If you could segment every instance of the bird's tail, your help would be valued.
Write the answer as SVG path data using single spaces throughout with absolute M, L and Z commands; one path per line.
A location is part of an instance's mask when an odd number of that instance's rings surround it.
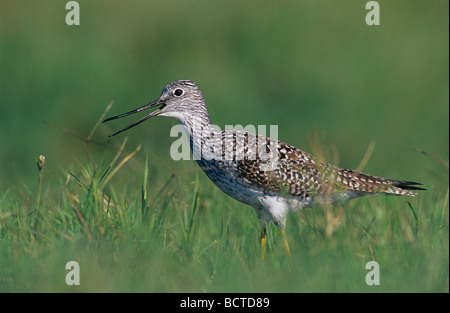
M 426 190 L 425 188 L 419 187 L 417 187 L 423 185 L 420 183 L 409 181 L 405 181 L 388 179 L 391 183 L 391 188 L 388 188 L 386 192 L 384 193 L 387 193 L 399 195 L 416 196 L 418 194 L 417 193 L 413 191 Z
M 420 187 L 423 184 L 415 182 L 391 179 L 375 176 L 349 170 L 340 170 L 338 174 L 338 181 L 340 180 L 346 189 L 354 191 L 361 194 L 372 193 L 382 193 L 405 196 L 415 196 L 418 194 L 414 191 L 423 190 L 427 190 Z

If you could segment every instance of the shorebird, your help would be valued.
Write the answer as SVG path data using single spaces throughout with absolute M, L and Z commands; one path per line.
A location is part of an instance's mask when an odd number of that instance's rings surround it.
M 211 126 L 206 104 L 200 89 L 194 82 L 187 80 L 179 80 L 167 85 L 157 100 L 134 110 L 104 120 L 104 122 L 120 118 L 152 108 L 157 109 L 130 125 L 109 135 L 111 137 L 133 127 L 154 116 L 163 116 L 176 118 L 182 125 L 189 139 L 192 153 L 199 166 L 214 184 L 229 196 L 254 208 L 261 227 L 261 256 L 263 260 L 266 250 L 266 228 L 269 222 L 273 222 L 279 227 L 285 252 L 291 255 L 285 233 L 286 218 L 289 213 L 310 207 L 341 204 L 351 199 L 367 195 L 384 194 L 415 196 L 414 190 L 423 190 L 417 182 L 390 179 L 366 174 L 328 164 L 301 150 L 283 142 L 237 129 L 225 130 L 218 130 Z

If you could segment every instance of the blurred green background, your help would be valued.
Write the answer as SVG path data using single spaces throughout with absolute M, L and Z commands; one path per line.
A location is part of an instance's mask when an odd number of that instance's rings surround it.
M 441 169 L 411 149 L 420 148 L 447 159 L 449 150 L 448 59 L 448 1 L 379 1 L 381 9 L 381 26 L 366 26 L 365 1 L 183 1 L 80 1 L 81 25 L 68 27 L 65 22 L 65 1 L 26 1 L 0 0 L 0 189 L 23 183 L 34 189 L 37 175 L 35 160 L 40 153 L 46 156 L 48 170 L 58 175 L 82 146 L 77 139 L 41 122 L 45 121 L 65 127 L 86 136 L 110 101 L 116 101 L 109 115 L 121 113 L 156 99 L 166 84 L 179 79 L 189 79 L 198 83 L 206 98 L 212 122 L 222 127 L 227 124 L 279 125 L 279 139 L 310 152 L 308 138 L 315 127 L 325 134 L 327 143 L 335 145 L 340 153 L 340 165 L 349 168 L 357 165 L 371 140 L 375 140 L 376 148 L 366 171 L 395 178 L 419 180 L 426 170 L 437 171 Z M 143 149 L 164 159 L 169 158 L 169 148 L 174 139 L 169 137 L 169 129 L 176 121 L 159 118 L 129 131 L 131 147 L 143 142 Z M 102 126 L 95 139 L 106 143 L 111 142 L 105 135 L 135 119 Z M 170 166 L 180 166 L 169 160 Z
M 365 22 L 367 1 L 346 0 L 336 1 L 126 1 L 80 1 L 81 26 L 68 26 L 65 22 L 67 1 L 48 1 L 0 0 L 0 195 L 13 188 L 21 195 L 31 211 L 38 184 L 37 156 L 46 155 L 44 191 L 59 193 L 67 173 L 80 158 L 82 164 L 87 160 L 84 142 L 43 122 L 59 125 L 87 137 L 109 102 L 114 101 L 109 117 L 141 106 L 157 98 L 166 84 L 179 79 L 189 79 L 198 83 L 206 100 L 212 122 L 222 128 L 226 125 L 278 125 L 278 139 L 315 154 L 317 146 L 331 147 L 332 154 L 326 154 L 326 161 L 336 161 L 344 168 L 356 168 L 371 141 L 376 143 L 375 149 L 364 171 L 376 175 L 423 182 L 437 197 L 443 199 L 448 185 L 448 171 L 437 162 L 417 152 L 414 148 L 422 149 L 448 162 L 449 148 L 449 26 L 448 1 L 378 1 L 381 8 L 381 26 L 368 26 Z M 130 182 L 116 187 L 117 192 L 127 194 L 128 189 L 135 188 L 133 194 L 139 197 L 143 178 L 144 157 L 149 156 L 149 189 L 160 190 L 172 172 L 180 173 L 187 191 L 180 192 L 191 196 L 197 168 L 194 161 L 173 161 L 168 151 L 174 139 L 169 136 L 170 128 L 178 122 L 165 118 L 155 118 L 112 139 L 106 138 L 108 134 L 136 120 L 138 116 L 100 126 L 93 139 L 99 143 L 90 145 L 94 158 L 110 158 L 125 137 L 129 137 L 127 146 L 130 151 L 142 143 L 142 149 L 115 179 Z M 199 173 L 202 191 L 210 193 L 204 174 Z M 226 209 L 246 206 L 233 202 Z M 254 218 L 249 223 L 256 229 Z

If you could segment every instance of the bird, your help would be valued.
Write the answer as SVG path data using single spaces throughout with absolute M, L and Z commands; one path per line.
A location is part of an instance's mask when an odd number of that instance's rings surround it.
M 123 132 L 155 116 L 171 117 L 177 119 L 187 134 L 192 154 L 200 167 L 211 181 L 226 194 L 243 203 L 250 206 L 255 210 L 261 229 L 260 243 L 261 259 L 264 259 L 266 252 L 267 227 L 272 221 L 279 228 L 286 254 L 290 256 L 290 250 L 285 231 L 287 217 L 289 213 L 312 207 L 340 205 L 354 198 L 377 194 L 388 194 L 413 197 L 417 195 L 417 190 L 426 190 L 420 187 L 421 183 L 380 177 L 342 168 L 326 163 L 310 154 L 279 140 L 238 129 L 230 129 L 220 130 L 212 127 L 203 94 L 197 84 L 189 80 L 178 80 L 165 86 L 159 98 L 155 101 L 134 110 L 105 119 L 103 123 L 153 108 L 155 110 L 126 127 L 108 135 L 111 137 Z

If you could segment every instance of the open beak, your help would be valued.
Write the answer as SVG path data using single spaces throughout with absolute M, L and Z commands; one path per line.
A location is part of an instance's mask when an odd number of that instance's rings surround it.
M 160 106 L 159 108 L 128 126 L 109 135 L 108 137 L 111 137 L 116 135 L 137 125 L 150 118 L 151 117 L 159 115 L 162 111 L 165 105 L 163 101 L 157 100 L 157 101 L 150 103 L 139 108 L 119 115 L 109 118 L 106 119 L 102 122 L 105 122 L 123 117 L 134 114 L 153 107 Z

